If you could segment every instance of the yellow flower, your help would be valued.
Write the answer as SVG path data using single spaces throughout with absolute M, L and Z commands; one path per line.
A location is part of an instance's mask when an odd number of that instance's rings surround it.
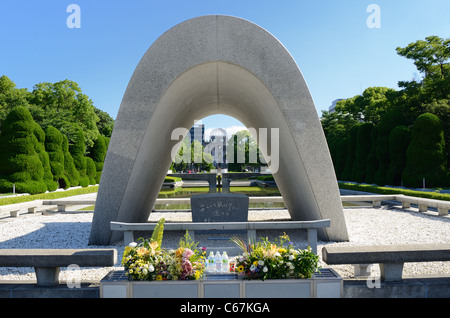
M 244 270 L 244 266 L 243 265 L 239 265 L 237 269 L 239 273 L 240 272 L 243 272 Z
M 141 248 L 137 249 L 137 252 L 139 256 L 143 256 L 147 254 L 148 252 L 148 250 L 144 247 L 139 247 Z
M 279 251 L 281 253 L 285 253 L 288 251 L 286 249 L 282 248 L 280 248 Z
M 257 266 L 258 265 L 258 261 L 257 260 L 253 262 L 253 265 Z
M 156 241 L 150 243 L 150 247 L 151 251 L 150 252 L 152 256 L 155 255 L 156 252 L 159 246 L 159 243 Z
M 156 278 L 157 281 L 162 281 L 162 275 L 157 275 Z

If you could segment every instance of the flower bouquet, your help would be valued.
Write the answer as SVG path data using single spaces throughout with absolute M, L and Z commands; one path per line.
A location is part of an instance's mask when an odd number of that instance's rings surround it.
M 305 250 L 294 249 L 290 242 L 286 247 L 284 243 L 289 242 L 289 237 L 285 234 L 273 243 L 266 238 L 257 243 L 249 243 L 247 246 L 240 238 L 234 237 L 230 239 L 241 248 L 243 253 L 236 258 L 236 270 L 243 279 L 258 279 L 262 280 L 269 279 L 310 278 L 319 268 L 319 258 L 316 254 L 312 253 L 310 247 Z
M 148 281 L 161 280 L 177 280 L 200 279 L 203 275 L 205 268 L 204 262 L 205 260 L 205 252 L 197 249 L 198 243 L 193 243 L 187 231 L 183 239 L 180 240 L 180 247 L 176 250 L 163 250 L 161 246 L 163 236 L 164 218 L 161 218 L 156 226 L 150 239 L 139 238 L 140 243 L 133 242 L 125 248 L 122 260 L 122 264 L 130 280 Z

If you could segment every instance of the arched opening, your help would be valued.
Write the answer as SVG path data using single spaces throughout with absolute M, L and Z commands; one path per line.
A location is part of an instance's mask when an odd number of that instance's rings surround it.
M 245 20 L 223 16 L 206 16 L 189 20 L 176 26 L 164 34 L 148 50 L 135 70 L 123 98 L 105 161 L 91 231 L 90 244 L 102 244 L 114 242 L 120 239 L 120 234 L 109 231 L 109 222 L 113 220 L 125 222 L 145 222 L 155 201 L 171 162 L 172 150 L 186 134 L 196 120 L 216 114 L 223 114 L 236 118 L 247 127 L 252 127 L 256 132 L 267 131 L 266 144 L 258 142 L 260 150 L 264 153 L 292 219 L 301 220 L 331 219 L 331 227 L 318 233 L 322 239 L 348 240 L 336 178 L 325 138 L 311 97 L 298 67 L 284 47 L 271 35 L 261 28 Z M 176 129 L 182 129 L 185 133 L 173 138 Z

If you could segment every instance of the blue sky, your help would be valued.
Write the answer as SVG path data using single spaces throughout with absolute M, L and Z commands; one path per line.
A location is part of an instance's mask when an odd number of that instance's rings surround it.
M 97 107 L 116 117 L 125 89 L 137 64 L 150 45 L 166 30 L 183 21 L 198 16 L 210 14 L 222 14 L 240 17 L 258 24 L 280 40 L 296 61 L 307 83 L 315 103 L 318 114 L 328 109 L 334 99 L 354 97 L 370 86 L 383 86 L 397 89 L 397 81 L 410 80 L 415 76 L 420 76 L 412 62 L 396 54 L 395 49 L 433 34 L 448 39 L 450 31 L 450 0 L 319 0 L 315 1 L 291 0 L 270 1 L 262 0 L 176 0 L 168 1 L 136 0 L 131 1 L 101 0 L 16 0 L 12 1 L 0 0 L 0 75 L 7 75 L 20 88 L 32 89 L 35 84 L 41 82 L 55 82 L 66 79 L 76 81 Z M 242 124 L 228 117 L 214 116 L 201 121 L 209 128 L 224 128 Z M 77 4 L 81 10 L 81 28 L 68 28 L 66 22 L 70 14 L 66 10 L 70 4 Z M 371 13 L 366 10 L 370 4 L 378 4 L 381 14 L 381 28 L 369 28 L 366 22 Z

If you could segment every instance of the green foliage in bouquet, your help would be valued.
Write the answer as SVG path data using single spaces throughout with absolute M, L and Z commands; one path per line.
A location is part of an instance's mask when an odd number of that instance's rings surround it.
M 187 231 L 183 239 L 180 239 L 179 246 L 176 250 L 166 250 L 161 248 L 164 228 L 164 217 L 157 223 L 150 239 L 139 238 L 140 243 L 133 242 L 125 248 L 122 260 L 122 264 L 130 280 L 150 281 L 159 280 L 196 280 L 201 278 L 205 269 L 205 252 L 197 249 L 198 242 L 193 242 Z
M 243 253 L 236 258 L 236 267 L 239 274 L 245 279 L 258 279 L 262 280 L 269 279 L 310 278 L 314 273 L 319 270 L 319 258 L 316 254 L 312 253 L 310 246 L 305 250 L 294 249 L 290 242 L 286 247 L 284 243 L 289 242 L 289 237 L 285 234 L 273 243 L 266 238 L 259 242 L 246 244 L 240 238 L 234 237 L 230 239 L 240 247 Z

